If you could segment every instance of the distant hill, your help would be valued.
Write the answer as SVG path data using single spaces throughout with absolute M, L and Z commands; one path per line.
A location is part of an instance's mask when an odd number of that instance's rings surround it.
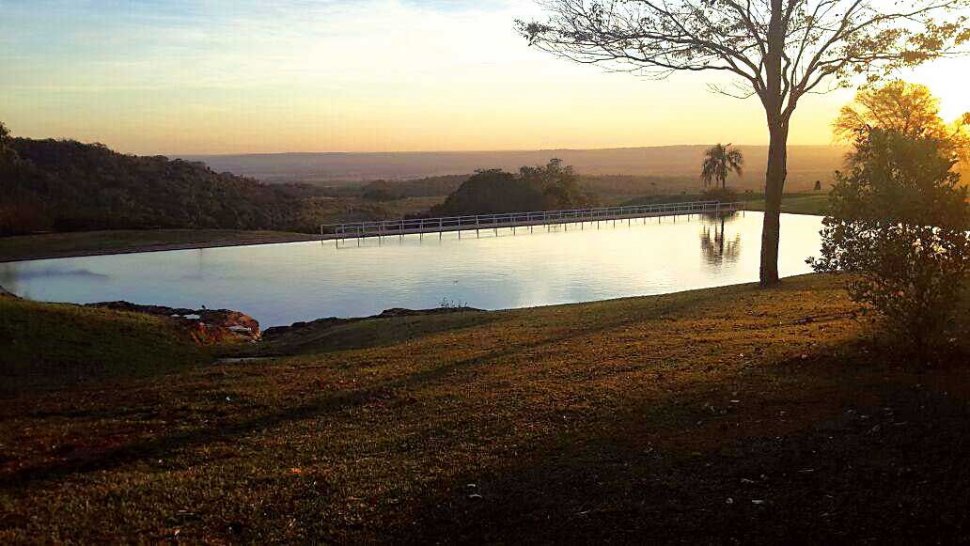
M 697 179 L 705 145 L 583 150 L 498 151 L 494 152 L 413 152 L 391 153 L 308 153 L 184 156 L 185 160 L 202 161 L 218 171 L 224 170 L 270 182 L 302 181 L 331 183 L 380 179 L 401 180 L 437 176 L 469 174 L 476 170 L 496 168 L 513 171 L 524 165 L 544 165 L 552 158 L 559 158 L 583 175 L 630 175 Z M 789 151 L 789 189 L 793 191 L 810 189 L 816 180 L 829 181 L 835 170 L 841 167 L 846 148 L 833 146 L 790 146 Z M 746 175 L 734 184 L 741 189 L 760 190 L 767 159 L 767 146 L 739 146 L 746 156 Z
M 159 156 L 145 157 L 120 154 L 98 144 L 87 144 L 66 140 L 38 140 L 15 138 L 6 143 L 12 153 L 0 158 L 0 234 L 109 229 L 180 228 L 266 229 L 314 229 L 315 198 L 321 189 L 303 185 L 270 185 L 228 173 L 217 173 L 203 164 Z

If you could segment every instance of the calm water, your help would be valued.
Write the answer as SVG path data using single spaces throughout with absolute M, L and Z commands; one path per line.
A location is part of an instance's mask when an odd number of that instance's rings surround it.
M 762 214 L 749 212 L 723 221 L 679 218 L 649 219 L 645 223 L 587 224 L 549 230 L 537 227 L 532 235 L 527 228 L 483 233 L 445 234 L 440 241 L 437 235 L 395 237 L 366 240 L 360 248 L 353 240 L 342 244 L 311 242 L 61 259 L 0 264 L 0 285 L 21 296 L 39 300 L 84 303 L 118 300 L 183 307 L 231 308 L 252 314 L 265 327 L 330 316 L 346 317 L 372 315 L 390 307 L 428 308 L 447 303 L 490 309 L 523 307 L 662 293 L 754 281 L 758 278 Z M 821 217 L 782 214 L 781 275 L 787 276 L 811 271 L 804 259 L 819 252 Z

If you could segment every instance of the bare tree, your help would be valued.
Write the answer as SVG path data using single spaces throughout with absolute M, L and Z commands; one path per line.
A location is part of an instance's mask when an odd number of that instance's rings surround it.
M 549 14 L 547 21 L 516 21 L 517 28 L 530 44 L 567 59 L 582 63 L 602 64 L 659 79 L 679 71 L 717 71 L 735 76 L 732 87 L 715 86 L 713 90 L 739 98 L 758 97 L 764 106 L 770 139 L 766 179 L 766 208 L 763 228 L 760 278 L 762 286 L 777 284 L 780 207 L 787 171 L 787 144 L 790 118 L 804 95 L 847 85 L 855 78 L 865 76 L 871 79 L 906 66 L 957 53 L 956 48 L 970 40 L 966 11 L 969 0 L 543 0 L 539 1 Z

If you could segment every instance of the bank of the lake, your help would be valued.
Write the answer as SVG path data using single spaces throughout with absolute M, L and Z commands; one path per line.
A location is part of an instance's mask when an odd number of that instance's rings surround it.
M 174 361 L 151 377 L 114 374 L 59 389 L 24 390 L 0 399 L 0 539 L 4 542 L 145 542 L 169 540 L 196 542 L 609 542 L 704 543 L 962 542 L 970 538 L 970 478 L 964 462 L 970 436 L 970 380 L 966 366 L 951 365 L 925 370 L 868 340 L 869 320 L 854 313 L 837 277 L 811 275 L 787 279 L 771 291 L 743 285 L 648 297 L 519 310 L 387 317 L 319 327 L 278 348 L 275 359 L 202 364 Z M 90 330 L 90 343 L 128 352 L 116 334 L 103 335 Z M 62 338 L 34 336 L 32 342 L 60 346 Z
M 785 195 L 782 201 L 781 209 L 782 213 L 822 216 L 826 216 L 828 208 L 829 198 L 827 191 L 810 193 L 791 194 Z M 761 198 L 744 202 L 744 208 L 753 211 L 765 211 L 765 200 Z
M 219 230 L 166 229 L 162 230 L 125 230 L 55 233 L 0 237 L 0 262 L 134 253 L 278 243 L 313 240 L 318 237 L 308 234 L 273 231 Z
M 314 240 L 313 234 L 274 231 L 217 230 L 161 229 L 157 230 L 125 230 L 51 233 L 32 235 L 0 237 L 0 262 L 104 255 L 172 250 L 254 245 Z M 785 195 L 782 206 L 782 213 L 813 215 L 823 216 L 826 212 L 827 194 L 821 193 Z M 744 208 L 753 211 L 764 211 L 764 199 L 745 200 Z

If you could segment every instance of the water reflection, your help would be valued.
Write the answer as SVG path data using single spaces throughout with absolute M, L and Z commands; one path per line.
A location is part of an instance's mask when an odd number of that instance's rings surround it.
M 13 264 L 7 263 L 0 263 L 0 286 L 13 293 L 20 293 L 19 282 L 18 284 L 19 273 L 19 268 Z
M 708 214 L 703 216 L 703 225 L 700 235 L 700 245 L 706 263 L 718 267 L 726 263 L 736 263 L 740 255 L 741 245 L 741 233 L 736 231 L 732 238 L 726 234 L 726 225 L 739 217 L 739 213 L 734 212 Z
M 84 303 L 119 300 L 193 308 L 231 308 L 250 313 L 266 327 L 330 316 L 367 316 L 392 307 L 433 308 L 448 300 L 486 309 L 514 308 L 654 294 L 758 280 L 762 214 L 749 212 L 740 216 L 704 220 L 686 217 L 594 223 L 549 229 L 482 231 L 479 239 L 474 233 L 434 235 L 370 239 L 338 248 L 334 242 L 310 242 L 92 257 L 0 264 L 0 284 L 18 295 L 40 300 Z M 779 269 L 783 276 L 810 272 L 804 259 L 819 252 L 819 217 L 783 215 Z

